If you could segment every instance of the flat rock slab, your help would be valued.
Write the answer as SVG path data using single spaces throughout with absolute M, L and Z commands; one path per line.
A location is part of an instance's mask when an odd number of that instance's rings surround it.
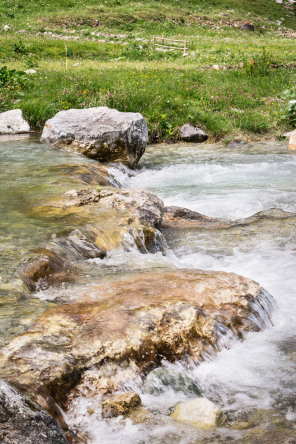
M 98 108 L 80 109 L 73 109 L 59 112 L 51 119 L 46 122 L 41 139 L 42 141 L 69 149 L 101 162 L 120 162 L 132 168 L 136 165 L 143 154 L 147 145 L 148 139 L 148 130 L 146 121 L 142 115 L 138 113 L 122 112 L 104 107 L 96 107 Z
M 30 130 L 30 126 L 23 117 L 22 111 L 18 109 L 7 111 L 0 114 L 0 134 L 13 134 L 28 133 Z
M 258 331 L 266 325 L 270 325 L 270 313 L 273 307 L 273 298 L 254 281 L 231 273 L 195 270 L 179 270 L 169 272 L 140 274 L 89 287 L 85 290 L 78 288 L 75 300 L 72 289 L 71 296 L 73 302 L 55 306 L 44 312 L 27 332 L 13 339 L 0 353 L 0 376 L 12 383 L 16 381 L 27 387 L 34 394 L 43 387 L 59 404 L 66 406 L 73 398 L 89 392 L 90 396 L 98 393 L 105 394 L 118 390 L 120 385 L 150 370 L 165 358 L 172 362 L 187 355 L 197 362 L 202 361 L 205 353 L 214 353 L 225 345 L 223 339 L 227 335 L 242 339 L 246 331 Z

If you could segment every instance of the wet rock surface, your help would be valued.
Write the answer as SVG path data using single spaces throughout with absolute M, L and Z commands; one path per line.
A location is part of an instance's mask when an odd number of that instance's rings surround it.
M 205 429 L 218 426 L 222 426 L 225 421 L 224 415 L 223 414 L 219 407 L 206 398 L 197 398 L 187 402 L 181 403 L 176 406 L 174 411 L 171 415 L 176 421 L 191 425 L 196 428 Z
M 159 394 L 163 392 L 168 386 L 176 392 L 181 392 L 185 394 L 190 395 L 201 396 L 202 392 L 200 388 L 191 378 L 181 372 L 169 370 L 164 368 L 158 368 L 151 371 L 147 376 L 144 383 L 144 390 L 151 394 Z
M 102 404 L 102 418 L 109 418 L 127 414 L 140 407 L 141 401 L 140 397 L 137 393 L 133 392 L 128 392 L 123 394 L 115 396 L 106 400 Z
M 103 165 L 91 164 L 86 164 L 82 165 L 61 165 L 52 167 L 52 171 L 55 173 L 74 178 L 86 184 L 92 185 L 109 186 L 120 188 L 120 185 L 107 167 Z
M 200 213 L 185 208 L 174 206 L 164 207 L 164 213 L 162 223 L 162 228 L 189 229 L 224 229 L 255 224 L 265 220 L 268 221 L 293 218 L 295 218 L 296 214 L 279 209 L 273 208 L 256 213 L 250 217 L 233 220 L 222 218 L 217 218 L 209 217 Z
M 185 208 L 174 206 L 169 207 L 165 207 L 164 211 L 164 215 L 162 225 L 163 227 L 182 228 L 193 228 L 197 227 L 214 228 L 225 228 L 232 225 L 234 223 L 230 220 L 219 218 L 215 218 L 209 217 L 200 213 Z
M 245 331 L 258 331 L 269 323 L 269 315 L 273 305 L 272 298 L 255 282 L 232 273 L 180 270 L 169 272 L 138 275 L 95 286 L 79 293 L 75 302 L 53 307 L 43 313 L 32 327 L 24 334 L 15 338 L 1 350 L 0 365 L 0 376 L 12 383 L 17 381 L 28 388 L 28 392 L 35 393 L 42 387 L 61 405 L 65 406 L 74 398 L 88 392 L 92 395 L 99 393 L 106 394 L 117 390 L 120 384 L 150 370 L 164 358 L 172 362 L 186 355 L 200 363 L 205 353 L 213 353 L 221 347 L 220 342 L 226 333 L 242 339 Z
M 110 109 L 106 107 L 96 107 L 98 108 L 80 109 L 72 109 L 65 111 L 61 111 L 52 118 L 46 122 L 41 139 L 42 141 L 76 151 L 90 158 L 95 159 L 101 162 L 120 162 L 132 168 L 136 165 L 143 154 L 147 145 L 148 139 L 148 130 L 146 121 L 141 114 L 137 113 L 120 112 L 114 109 Z
M 95 245 L 95 236 L 88 229 L 80 230 L 77 229 L 70 232 L 68 236 L 59 237 L 55 242 L 52 242 L 43 248 L 36 249 L 36 256 L 32 257 L 21 269 L 19 275 L 23 281 L 32 292 L 38 289 L 44 289 L 51 285 L 60 283 L 66 281 L 73 280 L 73 275 L 72 270 L 74 264 L 82 260 L 98 258 L 103 259 L 107 253 L 102 249 Z
M 69 223 L 79 226 L 79 229 L 71 231 L 68 236 L 63 236 L 34 251 L 36 255 L 24 265 L 20 272 L 21 279 L 27 284 L 28 288 L 34 291 L 38 288 L 43 288 L 70 278 L 71 266 L 79 261 L 97 257 L 103 259 L 107 252 L 120 247 L 126 250 L 137 249 L 144 254 L 150 252 L 164 251 L 166 244 L 163 236 L 158 229 L 161 224 L 164 208 L 162 200 L 152 193 L 142 190 L 127 190 L 111 188 L 105 189 L 94 188 L 79 190 L 70 190 L 61 199 L 37 208 L 34 214 L 43 217 L 54 217 L 69 218 Z
M 68 443 L 62 429 L 54 419 L 37 404 L 27 397 L 18 392 L 15 388 L 11 386 L 2 380 L 0 380 L 0 439 L 1 443 L 10 444 L 64 444 Z

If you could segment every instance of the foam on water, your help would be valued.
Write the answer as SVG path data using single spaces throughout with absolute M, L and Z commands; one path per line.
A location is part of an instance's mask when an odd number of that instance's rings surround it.
M 240 416 L 246 411 L 262 409 L 278 419 L 283 427 L 295 432 L 294 424 L 296 412 L 294 399 L 296 362 L 296 305 L 295 282 L 296 254 L 295 245 L 296 235 L 290 222 L 279 218 L 271 226 L 257 225 L 251 230 L 245 229 L 217 234 L 213 232 L 186 232 L 179 240 L 171 239 L 171 251 L 165 256 L 146 256 L 143 262 L 138 253 L 117 253 L 110 256 L 106 263 L 107 266 L 120 268 L 121 261 L 141 261 L 143 267 L 153 268 L 151 260 L 159 267 L 196 268 L 234 272 L 258 281 L 274 297 L 279 308 L 273 314 L 273 324 L 261 332 L 248 334 L 244 342 L 234 341 L 230 334 L 221 334 L 221 351 L 215 355 L 210 354 L 202 364 L 197 366 L 188 359 L 172 364 L 163 361 L 163 366 L 167 371 L 180 372 L 200 386 L 205 396 L 215 402 L 227 413 L 235 411 Z M 165 200 L 166 205 L 180 205 L 211 216 L 225 216 L 229 218 L 247 217 L 259 211 L 275 208 L 296 212 L 296 157 L 288 155 L 285 149 L 279 145 L 265 145 L 258 147 L 232 149 L 228 148 L 168 147 L 166 153 L 160 152 L 160 148 L 148 150 L 146 164 L 132 177 L 121 173 L 120 181 L 126 186 L 139 187 L 152 190 Z M 150 410 L 148 417 L 139 424 L 121 418 L 108 421 L 102 420 L 100 413 L 89 415 L 87 409 L 95 400 L 81 398 L 72 405 L 68 420 L 73 424 L 80 422 L 81 427 L 90 435 L 92 444 L 167 443 L 196 443 L 222 442 L 229 439 L 244 442 L 244 432 L 237 429 L 219 429 L 206 433 L 175 423 L 168 416 L 170 409 L 178 402 L 191 399 L 196 396 L 165 386 L 156 394 L 148 393 L 142 380 L 126 384 L 123 390 L 133 389 L 140 394 L 144 407 Z M 268 421 L 261 420 L 256 426 L 268 429 Z

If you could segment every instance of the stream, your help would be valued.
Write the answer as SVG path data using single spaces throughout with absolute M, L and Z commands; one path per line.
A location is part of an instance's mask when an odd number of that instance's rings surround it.
M 230 146 L 203 144 L 160 145 L 148 147 L 136 171 L 112 170 L 117 181 L 125 188 L 142 188 L 156 193 L 167 206 L 178 205 L 214 217 L 223 217 L 234 220 L 249 217 L 264 211 L 250 223 L 216 229 L 168 229 L 163 230 L 167 243 L 166 254 L 141 254 L 135 249 L 128 252 L 119 250 L 109 253 L 105 260 L 93 259 L 77 265 L 77 281 L 31 294 L 17 276 L 18 266 L 30 257 L 34 247 L 69 228 L 64 221 L 39 219 L 32 211 L 34 205 L 50 195 L 59 195 L 72 188 L 86 187 L 66 172 L 69 165 L 86 164 L 94 161 L 40 143 L 36 136 L 2 139 L 0 143 L 0 239 L 0 312 L 1 316 L 0 344 L 5 344 L 13 337 L 27 330 L 41 312 L 52 305 L 75 299 L 75 295 L 95 282 L 107 281 L 125 275 L 140 272 L 188 268 L 234 272 L 257 281 L 275 298 L 278 308 L 273 315 L 273 326 L 258 333 L 249 333 L 243 343 L 226 337 L 223 350 L 196 366 L 188 358 L 174 364 L 163 361 L 161 370 L 167 374 L 182 374 L 185 378 L 181 384 L 168 385 L 155 375 L 149 379 L 130 382 L 121 391 L 134 390 L 140 394 L 144 407 L 130 418 L 102 419 L 98 398 L 81 397 L 74 400 L 65 416 L 67 423 L 79 433 L 82 441 L 94 444 L 178 444 L 237 442 L 250 443 L 296 443 L 296 399 L 295 395 L 296 343 L 296 157 L 288 152 L 286 143 L 272 142 L 250 144 L 234 144 Z M 208 431 L 202 431 L 173 421 L 168 414 L 176 404 L 197 397 L 185 381 L 198 385 L 206 397 L 218 405 L 228 417 L 228 426 Z

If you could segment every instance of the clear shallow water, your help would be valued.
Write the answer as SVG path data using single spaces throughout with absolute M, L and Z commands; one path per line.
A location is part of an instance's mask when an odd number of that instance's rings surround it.
M 279 307 L 273 318 L 274 326 L 260 333 L 249 334 L 245 342 L 232 343 L 232 347 L 209 359 L 198 367 L 187 361 L 172 365 L 164 362 L 163 366 L 168 372 L 185 374 L 200 386 L 207 397 L 218 404 L 229 417 L 230 427 L 209 432 L 202 432 L 187 426 L 174 423 L 168 415 L 170 408 L 180 401 L 192 399 L 195 395 L 163 386 L 159 381 L 159 393 L 151 394 L 141 379 L 122 389 L 132 388 L 141 395 L 145 411 L 128 420 L 118 419 L 102 421 L 98 399 L 80 398 L 74 402 L 67 417 L 68 422 L 79 429 L 92 444 L 169 443 L 192 444 L 214 442 L 283 442 L 287 432 L 296 438 L 295 372 L 296 368 L 296 246 L 296 218 L 267 218 L 250 225 L 217 230 L 187 230 L 179 232 L 169 230 L 165 233 L 169 247 L 167 255 L 141 255 L 136 252 L 115 251 L 104 261 L 92 260 L 80 265 L 77 283 L 43 291 L 30 297 L 16 278 L 17 265 L 30 255 L 30 249 L 65 227 L 61 221 L 46 221 L 34 218 L 29 208 L 50 194 L 55 195 L 77 186 L 77 181 L 64 175 L 58 175 L 53 166 L 89 162 L 88 160 L 41 144 L 34 140 L 0 143 L 1 168 L 0 185 L 1 259 L 2 284 L 0 312 L 5 322 L 0 338 L 19 333 L 29 327 L 40 311 L 50 304 L 63 302 L 79 296 L 80 290 L 95 282 L 145 270 L 156 270 L 186 267 L 230 271 L 255 279 L 273 295 Z M 166 205 L 180 205 L 211 216 L 222 216 L 233 219 L 251 216 L 256 212 L 273 208 L 296 212 L 296 157 L 288 153 L 285 145 L 268 143 L 264 145 L 228 147 L 213 145 L 183 145 L 149 147 L 141 162 L 141 166 L 131 178 L 118 170 L 117 178 L 124 186 L 150 189 L 164 199 Z

